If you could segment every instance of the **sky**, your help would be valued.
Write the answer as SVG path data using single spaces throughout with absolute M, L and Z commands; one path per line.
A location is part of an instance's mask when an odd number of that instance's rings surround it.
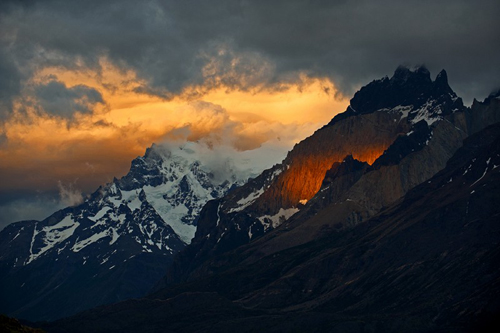
M 0 229 L 11 222 L 23 219 L 42 219 L 57 209 L 77 203 L 99 186 L 125 174 L 132 160 L 153 143 L 204 141 L 232 147 L 235 151 L 263 150 L 262 158 L 272 158 L 263 151 L 276 151 L 275 158 L 279 159 L 298 142 L 326 123 L 336 114 L 344 111 L 355 91 L 372 80 L 391 75 L 398 65 L 425 65 L 433 75 L 446 68 L 451 86 L 467 105 L 475 98 L 481 100 L 500 87 L 500 2 L 496 0 L 350 1 L 346 0 L 228 1 L 174 1 L 152 0 L 141 1 L 3 0 L 0 4 Z

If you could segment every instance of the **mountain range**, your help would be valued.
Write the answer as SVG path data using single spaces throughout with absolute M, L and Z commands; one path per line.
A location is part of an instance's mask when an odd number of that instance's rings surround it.
M 199 158 L 204 154 L 215 154 L 203 143 L 188 142 L 178 145 L 153 145 L 144 155 L 133 160 L 128 174 L 98 189 L 81 204 L 58 211 L 42 221 L 24 221 L 8 225 L 0 234 L 0 292 L 2 300 L 0 311 L 17 317 L 35 320 L 47 320 L 61 318 L 95 306 L 141 296 L 148 292 L 165 273 L 174 256 L 190 242 L 194 235 L 200 210 L 207 201 L 221 197 L 233 188 L 244 183 L 248 177 L 260 171 L 249 165 L 237 163 L 229 157 L 220 156 L 216 164 L 203 165 Z
M 230 332 L 237 331 L 302 332 L 332 332 L 469 331 L 494 322 L 500 310 L 498 302 L 500 275 L 497 265 L 500 253 L 499 234 L 500 99 L 497 93 L 467 108 L 449 86 L 446 71 L 441 71 L 433 81 L 427 69 L 399 67 L 392 76 L 373 81 L 355 94 L 346 110 L 293 148 L 283 161 L 246 182 L 226 181 L 211 195 L 184 195 L 184 190 L 163 196 L 176 199 L 169 207 L 185 205 L 189 212 L 182 221 L 184 229 L 195 233 L 189 245 L 175 224 L 158 223 L 170 237 L 162 243 L 146 232 L 142 243 L 137 241 L 141 234 L 127 231 L 134 220 L 140 233 L 150 221 L 167 221 L 162 204 L 154 201 L 155 193 L 167 194 L 163 169 L 169 158 L 153 158 L 154 149 L 134 162 L 128 175 L 93 194 L 83 206 L 64 210 L 41 222 L 21 222 L 1 232 L 3 285 L 13 285 L 24 276 L 50 267 L 48 245 L 52 254 L 62 248 L 58 261 L 83 244 L 75 235 L 61 232 L 82 226 L 107 229 L 106 234 L 92 256 L 100 265 L 108 248 L 130 238 L 142 254 L 155 247 L 171 252 L 158 254 L 167 272 L 147 295 L 144 289 L 130 297 L 143 297 L 95 308 L 51 323 L 35 324 L 50 332 Z M 64 302 L 63 298 L 50 300 L 39 291 L 54 293 L 58 284 L 43 284 L 31 288 L 38 293 L 38 302 Z M 23 312 L 22 308 L 8 314 L 31 319 L 42 319 L 34 310 Z M 98 223 L 104 215 L 129 227 L 123 229 L 108 229 L 114 222 Z M 72 293 L 82 287 L 69 283 L 65 293 Z M 120 276 L 112 276 L 108 285 L 123 283 Z M 179 181 L 176 189 L 186 189 Z M 48 310 L 45 318 L 55 318 Z M 11 301 L 16 294 L 6 294 Z M 162 264 L 150 262 L 154 268 Z

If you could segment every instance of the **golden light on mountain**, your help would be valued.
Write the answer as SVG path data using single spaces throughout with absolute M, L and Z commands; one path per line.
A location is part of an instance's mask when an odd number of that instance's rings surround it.
M 298 144 L 285 160 L 285 164 L 290 166 L 278 176 L 278 180 L 258 199 L 258 205 L 270 211 L 275 211 L 281 207 L 294 207 L 302 200 L 310 200 L 320 189 L 326 173 L 335 162 L 342 162 L 346 156 L 351 155 L 354 159 L 371 164 L 391 145 L 398 136 L 407 132 L 409 127 L 406 121 L 400 121 L 400 115 L 377 112 L 360 117 L 353 117 L 344 121 L 338 126 L 329 126 Z M 379 124 L 375 128 L 372 124 Z

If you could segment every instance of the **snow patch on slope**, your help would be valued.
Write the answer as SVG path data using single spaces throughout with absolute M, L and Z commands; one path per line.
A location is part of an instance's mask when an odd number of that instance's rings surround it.
M 96 222 L 97 221 L 103 218 L 108 211 L 112 209 L 111 208 L 107 206 L 106 206 L 99 210 L 94 216 L 90 217 L 87 217 L 91 220 Z
M 264 227 L 266 231 L 270 228 L 275 228 L 280 225 L 285 221 L 289 219 L 292 216 L 300 210 L 297 208 L 292 207 L 287 209 L 280 208 L 279 212 L 274 215 L 270 216 L 271 215 L 265 215 L 261 217 L 258 218 Z
M 237 201 L 238 206 L 229 210 L 228 213 L 232 213 L 241 211 L 248 207 L 264 193 L 264 189 L 260 189 L 258 190 L 253 192 L 248 195 L 248 196 Z
M 72 216 L 68 215 L 55 225 L 43 227 L 41 230 L 37 231 L 36 229 L 37 225 L 35 225 L 30 249 L 30 256 L 25 264 L 28 264 L 35 260 L 43 254 L 53 248 L 57 245 L 63 242 L 70 237 L 71 237 L 80 224 L 73 220 Z M 44 245 L 39 251 L 35 253 L 33 248 L 36 238 L 40 235 L 42 239 Z
M 78 252 L 89 245 L 98 241 L 102 238 L 109 236 L 109 230 L 105 230 L 94 234 L 88 238 L 81 241 L 75 242 L 75 243 L 71 249 L 74 252 Z
M 435 122 L 444 119 L 438 115 L 442 114 L 441 106 L 433 106 L 437 102 L 430 100 L 425 103 L 420 109 L 416 110 L 414 118 L 412 119 L 412 123 L 415 124 L 422 120 L 426 121 L 427 125 L 430 126 Z

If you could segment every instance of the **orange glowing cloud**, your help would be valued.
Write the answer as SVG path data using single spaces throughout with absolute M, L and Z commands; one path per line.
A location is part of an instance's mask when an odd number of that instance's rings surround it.
M 76 113 L 70 120 L 53 114 L 41 112 L 36 107 L 36 99 L 21 98 L 16 102 L 14 115 L 5 121 L 1 132 L 7 139 L 7 143 L 0 147 L 0 178 L 4 190 L 36 187 L 42 190 L 58 187 L 58 181 L 64 183 L 75 183 L 86 192 L 95 189 L 98 185 L 124 174 L 133 158 L 144 153 L 145 148 L 156 142 L 176 140 L 193 140 L 208 139 L 214 143 L 223 142 L 241 150 L 255 149 L 265 142 L 272 142 L 286 150 L 327 122 L 337 113 L 345 110 L 348 101 L 334 99 L 335 86 L 327 80 L 303 78 L 300 84 L 283 86 L 279 89 L 260 89 L 240 91 L 221 86 L 216 89 L 206 90 L 203 95 L 194 100 L 192 91 L 167 100 L 138 92 L 137 88 L 145 84 L 131 71 L 124 71 L 101 59 L 101 71 L 93 71 L 86 69 L 70 71 L 55 67 L 41 69 L 31 81 L 27 89 L 56 80 L 68 88 L 82 85 L 99 92 L 104 103 L 96 103 L 91 113 Z

